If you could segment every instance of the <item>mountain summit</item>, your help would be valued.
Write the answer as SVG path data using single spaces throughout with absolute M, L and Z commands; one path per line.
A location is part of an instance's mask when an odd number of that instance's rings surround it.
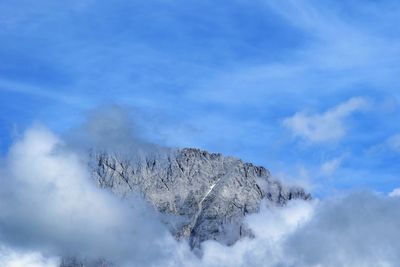
M 187 239 L 192 249 L 199 252 L 203 241 L 214 240 L 226 245 L 232 245 L 242 237 L 253 235 L 244 222 L 244 217 L 249 214 L 258 212 L 263 200 L 269 205 L 278 206 L 283 206 L 289 201 L 295 199 L 309 200 L 312 196 L 299 187 L 285 186 L 280 182 L 272 178 L 268 170 L 263 167 L 244 162 L 236 158 L 192 148 L 172 150 L 131 157 L 121 156 L 116 153 L 96 152 L 91 152 L 90 163 L 93 177 L 100 187 L 107 189 L 122 197 L 127 196 L 134 192 L 140 193 L 157 211 L 163 215 L 163 221 L 177 239 Z M 64 260 L 62 267 L 77 266 L 72 264 L 68 265 L 68 260 Z

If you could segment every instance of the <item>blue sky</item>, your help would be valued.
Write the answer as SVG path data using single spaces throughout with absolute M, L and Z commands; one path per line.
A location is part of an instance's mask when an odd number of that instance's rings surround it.
M 368 189 L 389 192 L 399 186 L 400 156 L 399 93 L 400 59 L 400 8 L 398 1 L 280 1 L 216 0 L 212 1 L 122 0 L 109 1 L 97 0 L 44 1 L 6 0 L 0 2 L 0 145 L 4 154 L 15 135 L 39 121 L 60 135 L 81 123 L 87 111 L 114 104 L 126 107 L 140 134 L 151 141 L 170 146 L 192 146 L 236 156 L 269 167 L 275 176 L 307 185 L 317 194 L 324 195 L 332 191 Z

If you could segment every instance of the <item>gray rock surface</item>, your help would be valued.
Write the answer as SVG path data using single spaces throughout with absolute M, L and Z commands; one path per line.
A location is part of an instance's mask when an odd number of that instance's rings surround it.
M 226 157 L 218 153 L 210 153 L 198 149 L 186 148 L 185 149 L 164 151 L 160 153 L 150 153 L 146 155 L 136 155 L 132 157 L 123 156 L 116 154 L 93 152 L 91 156 L 90 166 L 93 171 L 93 177 L 100 187 L 108 189 L 122 197 L 127 196 L 132 192 L 138 192 L 158 210 L 163 216 L 163 220 L 177 239 L 187 239 L 192 249 L 199 250 L 203 241 L 208 240 L 214 240 L 230 246 L 243 236 L 252 236 L 251 232 L 244 223 L 244 215 L 259 211 L 262 199 L 266 200 L 268 205 L 282 206 L 292 199 L 299 199 L 308 200 L 312 197 L 301 188 L 284 186 L 279 181 L 272 179 L 268 170 L 250 163 L 245 163 L 235 157 Z M 79 265 L 65 265 L 61 267 L 74 267 Z
M 61 260 L 60 267 L 113 267 L 115 266 L 111 263 L 103 259 L 95 260 L 91 261 L 85 260 L 81 260 L 74 257 L 66 257 Z
M 179 216 L 181 220 L 165 220 L 173 234 L 178 238 L 189 238 L 192 247 L 198 247 L 202 241 L 212 239 L 228 245 L 232 244 L 242 236 L 251 234 L 243 224 L 243 219 L 246 214 L 257 212 L 264 197 L 273 205 L 283 205 L 291 199 L 311 199 L 310 194 L 305 193 L 303 189 L 295 187 L 285 187 L 279 182 L 272 179 L 268 170 L 249 163 L 244 163 L 239 159 L 190 148 L 175 150 L 165 153 L 158 153 L 133 159 L 121 158 L 114 154 L 100 153 L 94 154 L 94 162 L 92 162 L 93 176 L 101 187 L 110 189 L 115 193 L 122 196 L 126 195 L 133 191 L 139 191 L 160 213 L 174 217 Z

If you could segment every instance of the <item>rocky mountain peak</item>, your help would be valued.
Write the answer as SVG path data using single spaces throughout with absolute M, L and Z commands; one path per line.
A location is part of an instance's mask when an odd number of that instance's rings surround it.
M 178 239 L 187 239 L 192 249 L 196 251 L 201 251 L 201 242 L 208 240 L 214 240 L 226 245 L 231 245 L 244 236 L 252 237 L 253 233 L 247 227 L 244 221 L 245 215 L 258 212 L 263 200 L 269 205 L 282 206 L 292 199 L 310 200 L 312 196 L 301 188 L 286 186 L 271 177 L 270 173 L 266 168 L 248 163 L 234 157 L 227 157 L 219 153 L 210 153 L 203 150 L 192 148 L 185 148 L 129 157 L 119 155 L 115 153 L 97 152 L 91 153 L 90 166 L 94 180 L 101 188 L 105 188 L 122 197 L 134 192 L 140 193 L 163 216 L 163 220 L 173 235 Z M 61 267 L 70 266 L 65 264 Z
M 244 163 L 239 159 L 232 157 L 226 157 L 219 153 L 210 153 L 203 150 L 192 148 L 185 148 L 164 153 L 157 153 L 133 159 L 122 158 L 114 154 L 98 153 L 94 155 L 93 176 L 101 187 L 108 188 L 118 195 L 125 195 L 132 191 L 138 191 L 161 213 L 180 217 L 179 223 L 173 223 L 167 222 L 173 234 L 178 238 L 189 238 L 192 247 L 199 247 L 202 241 L 212 239 L 228 244 L 232 244 L 241 237 L 250 234 L 243 223 L 243 219 L 246 214 L 258 212 L 262 198 L 274 205 L 283 205 L 291 199 L 311 199 L 310 195 L 300 188 L 283 186 L 279 181 L 272 179 L 269 172 L 266 168 L 248 163 Z

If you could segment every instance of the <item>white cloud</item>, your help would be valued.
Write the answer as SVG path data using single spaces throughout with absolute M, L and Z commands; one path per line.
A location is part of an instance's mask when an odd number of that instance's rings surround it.
M 282 121 L 284 126 L 292 131 L 294 135 L 316 143 L 338 140 L 345 136 L 346 132 L 346 127 L 344 121 L 344 119 L 356 111 L 363 110 L 369 105 L 365 98 L 355 97 L 339 105 L 320 114 L 308 114 L 304 112 L 297 112 L 292 117 L 286 118 Z
M 320 204 L 316 209 L 314 218 L 301 227 L 286 240 L 286 253 L 295 260 L 294 266 L 322 266 L 326 267 L 335 266 L 398 266 L 400 262 L 400 257 L 398 253 L 400 246 L 397 240 L 400 238 L 400 232 L 397 225 L 400 221 L 400 212 L 396 207 L 400 203 L 398 199 L 394 199 L 368 193 L 350 194 L 343 198 L 326 201 Z
M 342 162 L 343 158 L 344 157 L 338 157 L 330 160 L 326 161 L 321 165 L 320 170 L 321 174 L 327 176 L 331 176 L 340 166 Z
M 344 197 L 317 202 L 295 202 L 282 209 L 264 210 L 257 214 L 250 216 L 248 222 L 250 226 L 255 232 L 256 238 L 241 240 L 231 247 L 226 247 L 211 241 L 205 243 L 203 260 L 201 266 L 227 266 L 232 267 L 253 266 L 274 267 L 285 266 L 308 267 L 334 267 L 338 266 L 349 267 L 355 266 L 370 267 L 395 267 L 400 265 L 399 245 L 400 231 L 397 226 L 400 222 L 399 199 L 376 195 L 371 193 L 355 193 Z
M 290 203 L 287 207 L 281 208 L 270 208 L 263 207 L 260 213 L 251 215 L 246 219 L 248 224 L 255 234 L 256 238 L 252 239 L 244 239 L 239 241 L 233 246 L 227 247 L 212 241 L 205 242 L 203 247 L 204 253 L 201 266 L 213 267 L 222 266 L 238 267 L 241 266 L 264 266 L 266 267 L 279 266 L 285 262 L 285 253 L 283 248 L 283 244 L 286 237 L 294 232 L 302 224 L 307 222 L 312 216 L 314 203 L 299 201 Z
M 48 258 L 43 256 L 40 252 L 19 252 L 16 250 L 12 250 L 5 247 L 0 247 L 0 266 L 5 267 L 58 267 L 60 262 L 58 258 L 52 257 Z
M 172 238 L 156 216 L 139 197 L 131 197 L 129 205 L 105 190 L 100 190 L 90 178 L 86 165 L 78 156 L 68 150 L 57 136 L 42 128 L 36 127 L 27 131 L 22 139 L 13 145 L 6 160 L 6 166 L 1 170 L 0 177 L 2 184 L 0 191 L 0 242 L 11 248 L 15 247 L 21 250 L 38 251 L 54 256 L 78 255 L 93 259 L 103 257 L 118 262 L 122 267 L 125 262 L 133 262 L 140 265 L 149 265 L 163 258 L 168 252 L 161 242 Z
M 397 188 L 395 189 L 391 192 L 389 194 L 390 197 L 400 197 L 400 188 Z

